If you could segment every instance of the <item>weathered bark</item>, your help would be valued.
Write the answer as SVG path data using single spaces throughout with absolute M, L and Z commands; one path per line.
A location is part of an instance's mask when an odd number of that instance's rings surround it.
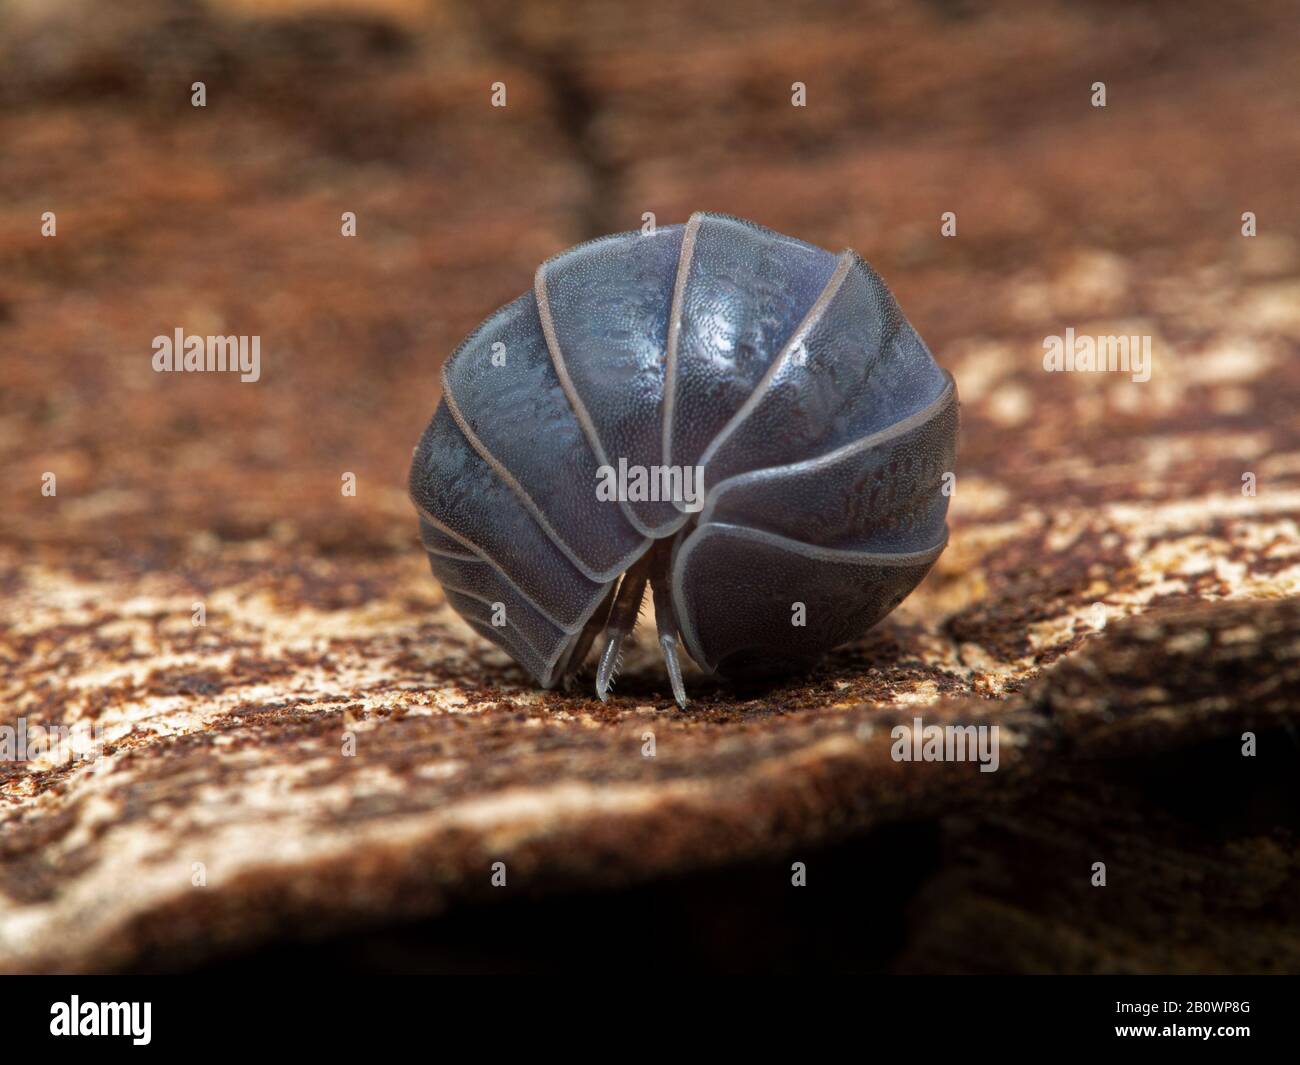
M 0 15 L 0 469 L 0 724 L 103 725 L 107 751 L 94 763 L 0 762 L 0 969 L 186 968 L 228 956 L 351 957 L 358 929 L 424 929 L 402 964 L 563 964 L 609 947 L 599 927 L 565 959 L 535 921 L 662 909 L 654 941 L 716 967 L 827 965 L 895 970 L 1298 971 L 1295 728 L 1300 709 L 1300 271 L 1298 51 L 1287 4 L 1181 4 L 1176 12 L 1107 5 L 857 8 L 656 3 L 635 17 L 607 6 L 502 8 L 375 2 L 329 18 L 298 10 L 249 18 L 179 3 L 18 6 Z M 436 397 L 439 362 L 481 317 L 528 287 L 537 261 L 598 232 L 683 220 L 695 209 L 724 210 L 874 262 L 959 388 L 964 407 L 950 550 L 896 614 L 810 676 L 751 692 L 690 675 L 691 710 L 675 710 L 651 639 L 643 636 L 607 706 L 585 691 L 543 694 L 456 619 L 424 568 L 401 478 Z M 151 340 L 175 330 L 261 336 L 262 380 L 153 372 Z M 890 729 L 914 720 L 999 726 L 1000 768 L 894 761 Z M 1152 376 L 1043 372 L 1043 339 L 1066 331 L 1152 337 Z M 486 958 L 455 932 L 457 922 L 517 933 Z M 207 82 L 208 107 L 189 106 L 193 81 Z M 1095 80 L 1108 82 L 1107 108 L 1088 103 Z M 808 107 L 790 106 L 792 82 L 807 83 Z M 358 236 L 340 236 L 342 212 L 357 212 Z M 489 106 L 494 81 L 507 83 L 508 107 Z M 789 886 L 796 861 L 808 865 L 808 888 Z M 40 236 L 43 211 L 57 213 L 57 237 Z M 939 235 L 944 211 L 956 212 L 957 237 Z

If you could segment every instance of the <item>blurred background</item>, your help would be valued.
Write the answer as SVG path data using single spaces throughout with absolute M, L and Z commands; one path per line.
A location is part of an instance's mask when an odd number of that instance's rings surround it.
M 1300 52 L 1294 0 L 1190 0 L 538 3 L 394 0 L 0 0 L 0 714 L 109 723 L 111 774 L 0 764 L 0 968 L 181 968 L 341 928 L 358 937 L 279 962 L 482 968 L 638 959 L 610 930 L 637 920 L 664 963 L 738 969 L 809 965 L 919 971 L 1300 970 L 1300 803 L 1282 724 L 1294 731 L 1300 493 Z M 860 644 L 837 651 L 815 675 L 756 695 L 700 680 L 690 714 L 673 712 L 657 666 L 628 669 L 615 703 L 533 691 L 521 673 L 452 618 L 425 567 L 404 485 L 412 448 L 437 403 L 440 363 L 482 318 L 530 286 L 538 262 L 582 240 L 703 210 L 727 212 L 873 263 L 959 389 L 964 407 L 951 547 L 920 590 Z M 934 718 L 1001 714 L 1009 736 L 997 778 L 901 772 L 872 728 L 921 707 Z M 1042 372 L 1042 340 L 1065 331 L 1153 337 L 1153 379 Z M 152 371 L 152 338 L 174 332 L 261 336 L 261 380 Z M 502 854 L 551 900 L 379 941 L 355 932 L 484 902 L 486 862 Z M 815 854 L 824 892 L 808 907 L 788 889 L 790 857 Z M 1241 763 L 1236 739 L 1245 725 L 1275 732 L 1267 774 Z M 1168 628 L 1099 630 L 1128 616 L 1173 610 Z M 1101 851 L 1121 885 L 1102 898 L 1086 876 Z M 337 758 L 339 729 L 365 727 L 364 759 Z M 660 758 L 637 754 L 647 724 L 660 732 Z M 189 889 L 196 858 L 209 862 L 211 889 Z M 193 600 L 208 602 L 208 628 L 190 626 Z
M 597 234 L 637 228 L 647 210 L 665 225 L 704 209 L 738 214 L 836 251 L 852 246 L 878 268 L 940 360 L 956 371 L 990 338 L 1010 354 L 958 377 L 967 403 L 962 471 L 1014 470 L 1010 491 L 1060 490 L 1062 447 L 1100 464 L 1125 465 L 1127 431 L 1198 407 L 1182 386 L 1072 388 L 1071 434 L 1037 437 L 1029 397 L 1042 386 L 1041 337 L 1100 319 L 1139 319 L 1168 346 L 1265 314 L 1294 316 L 1300 134 L 1293 3 L 968 2 L 699 4 L 449 3 L 432 0 L 4 0 L 0 18 L 0 450 L 11 486 L 58 469 L 63 505 L 12 491 L 0 516 L 0 537 L 28 548 L 172 551 L 194 536 L 245 539 L 275 530 L 309 548 L 388 551 L 412 543 L 402 481 L 410 450 L 436 402 L 439 363 L 486 314 L 527 288 L 538 261 Z M 151 372 L 150 341 L 176 329 L 262 336 L 263 378 L 257 385 Z M 1263 424 L 1295 413 L 1275 389 L 1255 397 L 1247 421 Z M 363 507 L 336 506 L 339 470 L 355 471 L 370 491 Z M 1160 471 L 1172 494 L 1204 471 L 1204 456 Z M 1257 214 L 1260 237 L 1240 238 L 1241 212 Z M 956 213 L 958 237 L 940 237 L 940 215 Z M 1093 82 L 1107 83 L 1108 107 L 1090 106 Z M 340 236 L 342 212 L 356 212 L 357 237 Z M 207 107 L 191 107 L 192 82 L 206 83 Z M 1258 279 L 1284 278 L 1290 287 L 1237 289 Z M 57 238 L 41 236 L 43 212 L 56 212 Z M 507 107 L 491 107 L 492 83 L 507 85 Z M 791 106 L 793 82 L 807 85 L 807 107 Z M 976 403 L 995 382 L 1000 395 L 991 411 Z

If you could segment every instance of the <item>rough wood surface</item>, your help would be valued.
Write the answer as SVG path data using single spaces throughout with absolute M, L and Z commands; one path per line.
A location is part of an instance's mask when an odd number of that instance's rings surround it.
M 1294 720 L 1300 716 L 1300 87 L 1292 5 L 941 4 L 652 6 L 636 15 L 607 6 L 275 3 L 97 5 L 62 0 L 0 9 L 0 597 L 0 724 L 102 725 L 106 751 L 94 762 L 0 761 L 0 970 L 182 966 L 270 944 L 431 917 L 502 897 L 489 883 L 491 863 L 506 862 L 508 900 L 624 886 L 765 862 L 787 884 L 790 860 L 897 825 L 938 828 L 944 857 L 910 896 L 909 932 L 873 965 L 914 970 L 1300 970 Z M 651 642 L 643 639 L 607 706 L 586 692 L 542 693 L 454 617 L 426 570 L 402 482 L 411 449 L 435 404 L 439 362 L 481 317 L 528 287 L 535 263 L 582 238 L 721 209 L 872 260 L 960 389 L 964 413 L 950 547 L 919 591 L 861 642 L 836 652 L 814 675 L 753 692 L 690 675 L 691 710 L 674 709 Z M 262 336 L 260 382 L 153 373 L 150 340 L 175 328 Z M 1000 725 L 1001 769 L 892 761 L 890 727 L 913 719 Z M 1151 335 L 1152 379 L 1043 372 L 1042 339 L 1065 331 Z M 1242 732 L 1259 736 L 1259 762 L 1241 757 Z M 357 212 L 358 237 L 339 236 L 340 212 Z M 791 82 L 808 84 L 809 107 L 790 107 Z M 489 107 L 491 82 L 508 84 L 507 108 Z M 957 212 L 958 236 L 939 236 L 941 212 Z M 208 107 L 189 106 L 194 80 L 207 82 Z M 1089 106 L 1095 80 L 1108 82 L 1107 108 Z M 1093 861 L 1107 862 L 1108 887 L 1090 887 Z M 1258 215 L 1259 236 L 1240 235 L 1242 211 Z M 40 236 L 43 211 L 57 212 L 57 237 Z

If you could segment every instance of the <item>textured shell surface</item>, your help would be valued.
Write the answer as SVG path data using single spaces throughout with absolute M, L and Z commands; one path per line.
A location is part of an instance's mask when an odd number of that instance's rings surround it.
M 467 624 L 503 649 L 544 687 L 552 687 L 579 668 L 620 587 L 639 603 L 647 578 L 654 589 L 662 643 L 672 666 L 677 638 L 703 670 L 728 674 L 771 673 L 806 667 L 831 648 L 856 638 L 891 611 L 918 584 L 947 544 L 947 475 L 953 468 L 958 422 L 957 393 L 874 270 L 853 252 L 832 253 L 734 217 L 702 213 L 679 225 L 604 237 L 565 251 L 537 268 L 533 289 L 494 313 L 463 342 L 442 368 L 442 399 L 415 451 L 408 482 L 432 571 Z

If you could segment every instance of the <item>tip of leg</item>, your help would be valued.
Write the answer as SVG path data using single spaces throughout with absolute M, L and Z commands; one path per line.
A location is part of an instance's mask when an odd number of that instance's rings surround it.
M 612 631 L 607 634 L 605 644 L 600 656 L 596 680 L 596 694 L 603 703 L 608 700 L 608 693 L 612 684 L 620 662 L 620 653 L 623 637 L 622 632 Z
M 670 634 L 665 634 L 660 636 L 660 642 L 674 697 L 679 708 L 686 709 L 688 701 L 686 696 L 679 658 L 677 653 L 676 638 Z

